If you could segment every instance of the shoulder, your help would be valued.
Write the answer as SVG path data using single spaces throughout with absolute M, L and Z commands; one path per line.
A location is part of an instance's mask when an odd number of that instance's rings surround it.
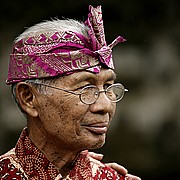
M 20 178 L 24 177 L 22 175 L 24 174 L 22 169 L 21 168 L 15 155 L 15 150 L 14 148 L 12 149 L 6 153 L 0 156 L 0 179 L 13 178 Z
M 105 164 L 95 159 L 90 156 L 87 150 L 83 151 L 82 151 L 77 159 L 73 168 L 71 172 L 70 173 L 70 177 L 73 179 L 85 179 L 102 180 L 125 180 L 125 177 L 119 174 L 114 170 L 109 167 Z
M 12 149 L 6 153 L 0 156 L 0 176 L 2 179 L 3 175 L 4 175 L 8 173 L 12 168 L 12 162 L 11 164 L 12 160 L 16 159 L 15 158 L 15 150 L 14 148 Z
M 102 179 L 111 180 L 115 179 L 113 180 L 124 180 L 125 178 L 126 177 L 122 176 L 116 172 L 116 171 L 109 167 L 105 164 L 101 162 L 98 160 L 94 159 L 91 157 L 89 157 L 92 170 L 92 173 L 93 179 L 97 180 Z
M 11 156 L 15 155 L 15 148 L 14 148 L 10 150 L 4 154 L 0 155 L 0 160 L 4 159 L 2 158 L 7 158 Z
M 8 164 L 13 160 L 15 159 L 15 149 L 14 148 L 4 154 L 0 156 L 0 167 L 4 164 L 5 166 L 8 162 Z
M 112 179 L 117 176 L 118 176 L 117 172 L 107 166 L 103 163 L 97 160 L 90 157 L 89 157 L 92 170 L 92 175 L 94 178 L 95 179 L 101 179 L 105 178 Z

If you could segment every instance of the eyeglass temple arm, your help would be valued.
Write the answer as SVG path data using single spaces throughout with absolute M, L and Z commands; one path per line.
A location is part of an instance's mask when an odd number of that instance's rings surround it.
M 63 91 L 69 93 L 77 95 L 79 95 L 81 94 L 70 90 L 63 89 L 53 86 L 47 84 L 41 83 L 33 82 L 33 84 L 41 85 L 51 88 Z

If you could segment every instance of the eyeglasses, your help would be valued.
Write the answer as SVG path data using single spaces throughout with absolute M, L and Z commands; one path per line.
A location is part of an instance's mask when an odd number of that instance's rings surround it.
M 76 92 L 69 90 L 68 90 L 53 86 L 43 83 L 32 82 L 34 83 L 32 84 L 42 85 L 51 88 L 59 90 L 76 95 L 79 95 L 80 100 L 85 104 L 89 105 L 93 104 L 98 100 L 100 93 L 102 93 L 104 92 L 111 102 L 115 102 L 115 103 L 120 101 L 123 97 L 124 96 L 124 92 L 127 92 L 128 90 L 124 88 L 124 86 L 123 85 L 119 83 L 113 84 L 108 87 L 104 90 L 99 90 L 99 88 L 98 87 L 94 85 L 89 85 L 84 87 L 79 91 L 81 92 Z

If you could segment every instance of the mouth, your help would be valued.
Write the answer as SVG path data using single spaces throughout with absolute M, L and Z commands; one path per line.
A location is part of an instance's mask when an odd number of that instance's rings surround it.
M 97 134 L 103 134 L 107 133 L 108 127 L 108 123 L 107 122 L 103 123 L 98 123 L 85 125 L 81 125 L 91 132 Z

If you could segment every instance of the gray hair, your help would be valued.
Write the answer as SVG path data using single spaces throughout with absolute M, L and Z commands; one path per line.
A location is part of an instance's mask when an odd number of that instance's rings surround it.
M 89 27 L 85 26 L 84 23 L 81 22 L 76 20 L 70 19 L 61 20 L 57 19 L 53 19 L 51 20 L 45 21 L 37 24 L 27 29 L 20 35 L 16 38 L 15 42 L 19 41 L 20 40 L 31 36 L 35 36 L 46 32 L 54 32 L 67 31 L 71 31 L 79 33 L 87 37 L 88 37 L 88 33 Z
M 85 36 L 88 37 L 88 33 L 89 27 L 85 26 L 84 23 L 81 22 L 76 20 L 70 19 L 58 20 L 60 19 L 53 19 L 51 20 L 45 21 L 37 24 L 33 26 L 28 28 L 21 34 L 15 39 L 15 43 L 22 39 L 48 32 L 54 32 L 67 31 L 71 31 L 76 32 Z M 26 80 L 23 82 L 29 83 L 36 87 L 38 91 L 45 93 L 46 93 L 51 90 L 48 89 L 44 86 L 34 84 L 35 82 L 38 83 L 43 83 L 50 84 L 54 83 L 57 78 L 56 77 L 54 78 L 34 79 L 30 80 Z M 16 103 L 25 116 L 27 116 L 27 115 L 22 109 L 17 99 L 16 94 L 16 87 L 17 83 L 16 83 L 12 85 L 12 93 Z

